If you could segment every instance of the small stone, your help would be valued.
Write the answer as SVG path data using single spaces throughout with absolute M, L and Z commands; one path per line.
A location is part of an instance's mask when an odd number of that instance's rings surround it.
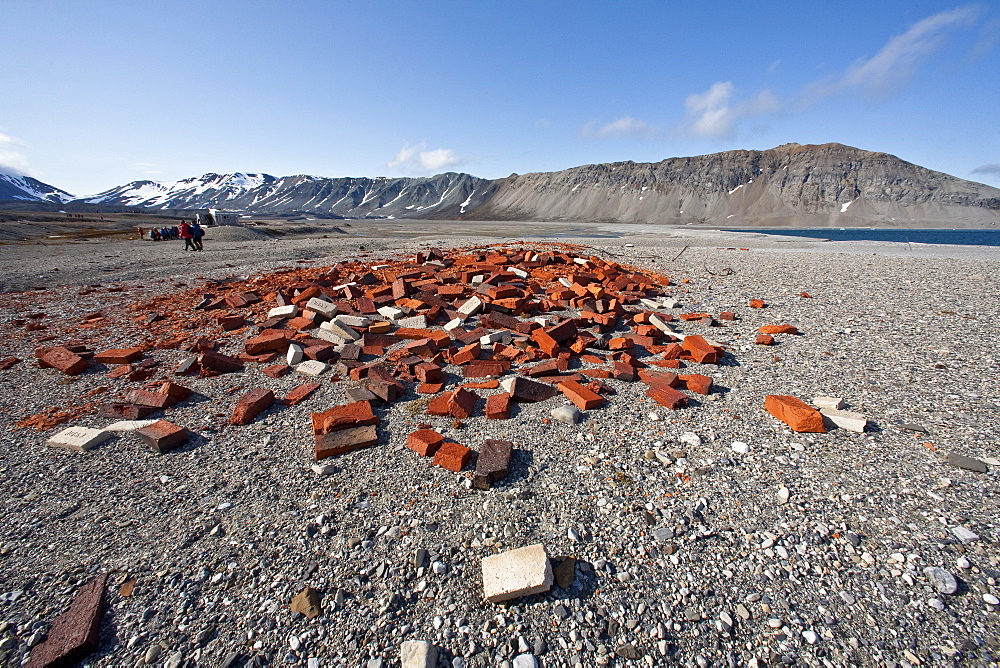
M 791 494 L 789 489 L 786 487 L 781 487 L 778 491 L 776 495 L 777 500 L 780 506 L 788 503 Z
M 569 589 L 575 579 L 575 572 L 577 560 L 573 557 L 566 557 L 553 569 L 553 573 L 557 586 L 563 589 Z
M 991 606 L 995 606 L 1000 605 L 1000 599 L 996 596 L 988 593 L 982 595 L 984 602 Z
M 691 447 L 696 447 L 702 445 L 702 440 L 695 432 L 687 432 L 678 437 L 678 442 Z
M 945 610 L 945 606 L 944 602 L 937 598 L 928 599 L 927 603 L 929 607 L 940 612 Z
M 513 659 L 512 668 L 538 668 L 539 665 L 536 657 L 531 654 L 520 654 Z
M 158 644 L 154 644 L 148 648 L 144 656 L 144 662 L 148 665 L 155 663 L 161 655 L 163 648 Z
M 731 449 L 735 452 L 741 454 L 748 454 L 750 451 L 750 447 L 747 443 L 739 441 L 734 441 L 731 445 Z
M 940 594 L 951 595 L 956 593 L 958 589 L 958 583 L 955 577 L 951 573 L 944 569 L 937 567 L 926 567 L 924 571 L 925 576 L 929 579 L 932 585 Z
M 438 653 L 438 648 L 427 641 L 411 640 L 402 643 L 400 647 L 401 668 L 433 668 L 437 665 Z
M 951 528 L 951 531 L 956 538 L 963 543 L 969 543 L 974 542 L 980 539 L 978 535 L 964 526 L 956 526 Z
M 814 645 L 818 642 L 819 638 L 818 634 L 811 630 L 807 630 L 802 632 L 802 636 L 810 645 Z
M 550 415 L 553 419 L 566 424 L 577 424 L 582 420 L 583 414 L 575 405 L 564 405 L 551 410 Z
M 952 452 L 947 455 L 947 462 L 956 467 L 980 473 L 987 473 L 987 467 L 985 463 L 979 460 L 956 453 Z
M 307 586 L 303 590 L 292 599 L 290 606 L 292 612 L 296 612 L 305 616 L 309 619 L 313 619 L 323 613 L 320 600 L 321 594 L 317 589 Z
M 332 475 L 338 472 L 339 468 L 331 464 L 313 463 L 310 467 L 315 474 L 322 476 Z

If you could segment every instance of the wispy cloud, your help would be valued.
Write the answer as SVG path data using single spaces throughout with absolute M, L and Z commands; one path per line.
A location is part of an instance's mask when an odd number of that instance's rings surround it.
M 5 133 L 0 126 L 0 173 L 5 173 L 20 176 L 31 175 L 31 171 L 27 159 L 21 151 L 26 146 L 23 142 Z
M 883 99 L 896 92 L 911 79 L 922 62 L 942 47 L 948 34 L 956 29 L 971 26 L 981 11 L 977 6 L 966 6 L 932 15 L 916 23 L 905 32 L 892 38 L 872 57 L 858 60 L 840 75 L 824 81 L 815 82 L 805 87 L 801 96 L 803 103 L 809 104 L 844 91 L 855 90 L 875 99 Z
M 1000 176 L 1000 163 L 993 163 L 982 165 L 970 171 L 974 174 L 981 174 L 993 176 Z
M 687 133 L 698 136 L 722 138 L 731 137 L 735 134 L 739 123 L 747 119 L 779 113 L 783 107 L 776 96 L 768 89 L 763 90 L 750 98 L 733 102 L 732 99 L 735 88 L 731 81 L 715 82 L 707 91 L 689 95 L 685 100 L 684 105 L 687 113 L 682 127 Z
M 615 138 L 627 136 L 635 136 L 642 137 L 657 133 L 657 128 L 641 120 L 629 116 L 625 116 L 602 125 L 592 122 L 586 124 L 580 131 L 581 135 L 594 138 Z
M 432 172 L 464 164 L 468 160 L 456 154 L 452 149 L 442 148 L 426 150 L 426 141 L 412 146 L 406 143 L 404 145 L 392 160 L 385 165 L 390 169 L 416 170 L 423 172 L 431 171 Z
M 143 174 L 152 176 L 161 175 L 165 172 L 157 169 L 158 165 L 153 163 L 136 162 L 138 163 L 132 163 L 132 167 Z

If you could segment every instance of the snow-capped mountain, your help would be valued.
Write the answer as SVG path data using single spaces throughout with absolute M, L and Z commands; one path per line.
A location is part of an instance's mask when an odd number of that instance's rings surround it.
M 65 203 L 74 199 L 73 195 L 31 177 L 0 173 L 0 200 L 43 201 L 55 203 Z
M 373 178 L 330 178 L 302 175 L 279 177 L 263 174 L 207 174 L 174 182 L 137 181 L 79 200 L 75 203 L 136 206 L 154 209 L 177 209 L 216 208 L 254 213 L 278 214 L 296 212 L 311 212 L 350 218 L 379 217 L 391 218 L 457 215 L 483 204 L 495 188 L 497 183 L 465 174 L 450 172 L 429 177 Z

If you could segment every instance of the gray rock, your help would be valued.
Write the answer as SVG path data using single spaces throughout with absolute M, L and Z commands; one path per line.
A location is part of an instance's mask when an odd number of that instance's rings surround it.
M 438 651 L 437 647 L 425 641 L 410 640 L 402 643 L 400 649 L 401 664 L 403 668 L 435 668 L 437 663 Z
M 986 464 L 979 460 L 956 453 L 950 452 L 947 456 L 948 463 L 956 467 L 980 473 L 986 473 L 988 469 Z
M 512 668 L 538 668 L 539 665 L 536 657 L 531 654 L 520 654 L 513 659 Z
M 577 424 L 582 420 L 583 414 L 576 406 L 568 405 L 564 405 L 551 410 L 550 415 L 553 419 L 566 424 Z
M 942 594 L 949 595 L 955 594 L 958 589 L 958 583 L 955 577 L 948 571 L 939 567 L 928 567 L 923 570 L 925 575 L 930 581 L 935 590 Z

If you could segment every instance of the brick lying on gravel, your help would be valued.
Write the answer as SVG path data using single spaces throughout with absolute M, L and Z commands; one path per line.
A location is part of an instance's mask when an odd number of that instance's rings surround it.
M 472 460 L 473 452 L 469 448 L 461 444 L 453 442 L 444 442 L 438 448 L 433 457 L 434 464 L 441 467 L 454 472 L 459 472 Z
M 486 438 L 478 456 L 472 484 L 477 489 L 486 490 L 496 483 L 503 479 L 508 475 L 513 446 L 513 442 Z
M 81 452 L 93 449 L 111 437 L 110 431 L 79 426 L 74 426 L 63 430 L 48 439 L 47 444 L 51 446 L 74 451 Z
M 484 597 L 487 601 L 495 603 L 548 591 L 553 583 L 553 570 L 543 544 L 535 544 L 529 546 L 504 552 L 484 558 L 481 565 L 482 570 Z
M 165 420 L 159 420 L 150 425 L 139 429 L 134 432 L 138 438 L 160 454 L 165 454 L 185 444 L 189 439 L 189 432 L 184 428 Z
M 826 433 L 822 414 L 801 400 L 791 396 L 783 395 L 768 395 L 765 399 L 764 407 L 771 415 L 785 423 L 794 431 L 798 432 L 821 433 Z
M 75 665 L 97 649 L 99 643 L 103 596 L 108 574 L 101 574 L 78 590 L 68 610 L 54 620 L 45 640 L 31 651 L 25 668 L 44 668 Z
M 275 396 L 272 390 L 264 388 L 257 388 L 245 394 L 241 397 L 234 409 L 229 420 L 230 425 L 244 425 L 248 424 L 258 415 L 272 406 L 275 400 Z

